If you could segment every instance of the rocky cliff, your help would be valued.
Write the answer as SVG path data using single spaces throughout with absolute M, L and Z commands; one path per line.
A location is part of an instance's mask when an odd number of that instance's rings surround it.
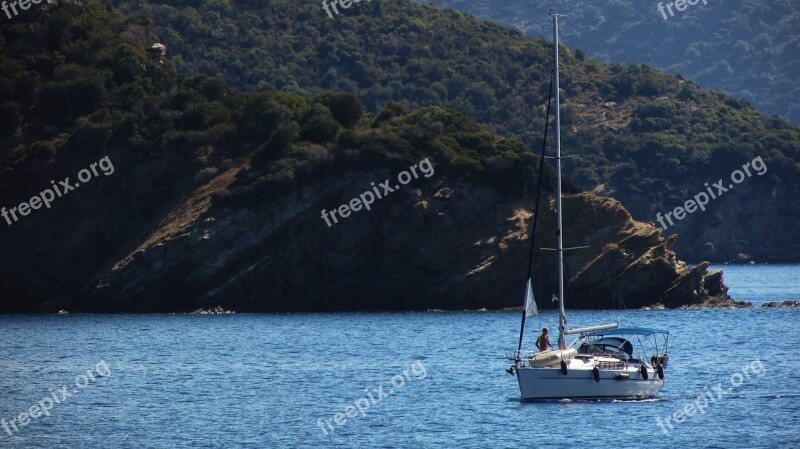
M 533 198 L 509 198 L 496 190 L 449 178 L 444 172 L 405 187 L 376 203 L 370 211 L 360 211 L 328 227 L 319 212 L 346 203 L 374 183 L 395 175 L 386 169 L 344 171 L 320 180 L 273 201 L 242 207 L 214 207 L 210 193 L 226 186 L 243 167 L 221 174 L 177 207 L 140 246 L 113 259 L 74 297 L 48 303 L 46 308 L 92 311 L 186 311 L 217 306 L 238 311 L 465 309 L 517 307 L 522 296 Z M 670 248 L 675 238 L 664 239 L 654 224 L 635 222 L 617 201 L 579 192 L 564 197 L 565 246 L 589 246 L 567 253 L 568 308 L 700 307 L 733 305 L 719 272 L 709 273 L 704 263 L 692 269 L 676 259 Z M 533 280 L 541 307 L 551 307 L 549 299 L 556 290 L 554 253 L 540 252 Z M 542 229 L 552 229 L 554 215 L 552 198 L 542 215 Z M 542 233 L 541 246 L 554 247 L 553 233 Z

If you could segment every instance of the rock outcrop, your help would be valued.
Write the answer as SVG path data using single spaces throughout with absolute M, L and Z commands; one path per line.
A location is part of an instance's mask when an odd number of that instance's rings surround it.
M 768 308 L 795 308 L 800 307 L 800 301 L 786 300 L 782 302 L 768 302 L 764 303 L 761 307 Z
M 371 211 L 359 211 L 329 227 L 320 216 L 320 209 L 332 209 L 355 197 L 373 182 L 395 175 L 386 170 L 348 172 L 331 176 L 272 201 L 243 207 L 213 207 L 210 194 L 234 177 L 225 172 L 199 190 L 173 212 L 137 249 L 114 260 L 76 295 L 46 304 L 49 309 L 122 312 L 187 311 L 217 307 L 237 311 L 472 309 L 518 306 L 522 297 L 531 221 L 532 199 L 508 199 L 493 189 L 450 179 L 443 173 L 420 179 L 375 203 Z M 564 196 L 565 246 L 588 246 L 566 253 L 567 295 L 568 308 L 609 308 L 733 306 L 720 272 L 707 272 L 707 263 L 691 268 L 677 260 L 670 248 L 676 237 L 663 238 L 654 224 L 635 222 L 619 202 L 584 192 Z M 554 307 L 549 300 L 556 291 L 555 252 L 538 251 L 533 280 L 540 308 Z M 539 247 L 554 247 L 552 197 L 543 208 Z

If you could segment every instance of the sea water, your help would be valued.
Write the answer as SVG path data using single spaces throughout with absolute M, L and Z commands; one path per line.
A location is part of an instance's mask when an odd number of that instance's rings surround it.
M 519 448 L 523 447 L 664 448 L 693 447 L 716 448 L 800 447 L 800 330 L 800 309 L 753 309 L 730 310 L 568 311 L 569 326 L 581 326 L 617 321 L 624 326 L 641 326 L 669 330 L 669 361 L 664 388 L 656 399 L 637 401 L 581 401 L 521 402 L 516 379 L 504 371 L 511 364 L 503 355 L 517 347 L 519 312 L 478 312 L 186 315 L 0 315 L 0 339 L 5 347 L 0 362 L 0 448 Z M 800 298 L 798 265 L 724 268 L 734 298 L 756 302 Z M 541 327 L 557 328 L 557 314 L 544 310 L 541 316 L 528 320 L 525 342 L 530 347 Z

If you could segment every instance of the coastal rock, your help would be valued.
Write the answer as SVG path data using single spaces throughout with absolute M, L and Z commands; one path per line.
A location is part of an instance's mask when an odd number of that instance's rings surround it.
M 226 310 L 219 306 L 214 308 L 204 309 L 197 309 L 190 314 L 197 315 L 225 315 L 234 314 L 234 311 Z
M 766 308 L 793 308 L 800 307 L 800 301 L 787 300 L 782 302 L 768 302 L 764 303 L 761 307 Z
M 533 204 L 532 195 L 511 199 L 490 188 L 449 179 L 444 173 L 429 180 L 423 179 L 378 201 L 370 211 L 357 212 L 328 228 L 319 211 L 347 203 L 373 181 L 391 176 L 387 169 L 340 174 L 311 184 L 271 202 L 256 202 L 245 207 L 217 207 L 207 198 L 213 189 L 202 187 L 173 213 L 140 247 L 112 262 L 68 302 L 70 310 L 127 312 L 188 311 L 220 308 L 234 311 L 496 309 L 519 306 L 522 298 Z M 568 308 L 613 308 L 734 306 L 719 272 L 708 272 L 706 262 L 690 269 L 670 249 L 676 237 L 664 238 L 655 224 L 635 222 L 618 201 L 586 192 L 564 195 L 565 246 L 587 246 L 565 254 Z M 533 281 L 540 308 L 554 307 L 549 300 L 557 290 L 554 252 L 537 251 Z M 543 201 L 537 248 L 555 246 L 553 197 Z M 224 189 L 223 174 L 211 181 Z

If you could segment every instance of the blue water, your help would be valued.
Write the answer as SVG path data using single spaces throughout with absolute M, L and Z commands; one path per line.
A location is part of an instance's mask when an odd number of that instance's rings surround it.
M 0 418 L 7 422 L 64 386 L 77 392 L 42 415 L 8 435 L 0 426 L 0 447 L 41 448 L 520 448 L 524 447 L 663 448 L 699 447 L 720 448 L 800 447 L 800 363 L 794 353 L 800 345 L 800 309 L 751 309 L 727 310 L 635 311 L 570 311 L 570 325 L 598 324 L 616 320 L 627 326 L 650 326 L 671 330 L 666 384 L 658 400 L 631 402 L 579 402 L 521 403 L 515 378 L 505 373 L 504 350 L 515 349 L 519 314 L 511 312 L 462 312 L 195 316 L 191 315 L 113 316 L 74 315 L 54 316 L 0 316 L 0 338 L 5 348 L 0 363 Z M 714 387 L 731 388 L 731 380 L 742 385 L 680 423 L 660 428 L 656 419 L 671 416 Z M 555 328 L 556 316 L 548 312 L 529 322 L 533 332 L 544 324 Z M 375 401 L 379 385 L 388 396 Z M 338 426 L 333 417 L 348 410 L 353 417 L 340 416 Z M 365 415 L 346 406 L 360 403 Z M 96 379 L 81 378 L 91 368 Z M 746 368 L 749 378 L 735 376 Z
M 720 265 L 710 266 L 709 270 L 723 269 L 723 280 L 729 288 L 729 294 L 738 301 L 750 301 L 756 306 L 768 301 L 782 302 L 786 300 L 800 301 L 800 265 L 788 265 L 784 264 L 768 265 Z

